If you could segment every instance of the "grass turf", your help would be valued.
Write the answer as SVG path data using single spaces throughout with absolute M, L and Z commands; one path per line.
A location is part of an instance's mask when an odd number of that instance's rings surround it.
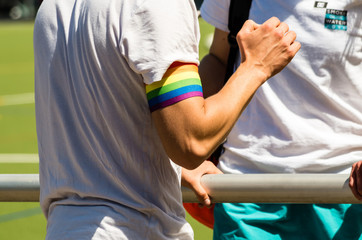
M 34 91 L 33 72 L 33 58 L 32 39 L 33 21 L 22 22 L 0 21 L 0 100 L 3 95 L 7 95 L 27 93 Z M 37 146 L 36 141 L 34 104 L 2 106 L 0 102 L 0 153 L 37 153 Z M 29 203 L 25 202 L 15 203 L 6 203 L 2 202 L 0 205 L 0 239 L 7 239 L 11 240 L 19 239 L 26 240 L 45 239 L 45 233 L 46 221 L 40 210 L 39 203 Z M 0 163 L 0 174 L 17 173 L 38 173 L 38 164 L 34 163 Z M 195 234 L 195 240 L 203 240 L 212 239 L 212 230 L 195 221 L 191 216 L 187 215 L 187 219 L 193 227 Z M 212 28 L 201 19 L 200 22 L 201 33 L 200 50 L 200 57 L 204 56 L 208 49 Z

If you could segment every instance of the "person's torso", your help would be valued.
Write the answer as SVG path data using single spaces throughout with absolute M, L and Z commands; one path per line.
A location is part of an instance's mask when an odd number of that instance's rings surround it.
M 258 23 L 262 23 L 274 15 L 289 25 L 290 29 L 297 33 L 297 41 L 301 42 L 302 47 L 290 64 L 280 73 L 265 83 L 257 92 L 231 132 L 225 145 L 226 150 L 221 159 L 220 167 L 224 172 L 243 173 L 282 172 L 290 173 L 299 172 L 343 172 L 347 173 L 352 163 L 361 159 L 362 155 L 362 48 L 362 6 L 361 1 L 313 1 L 309 0 L 275 1 L 253 0 L 250 12 L 249 18 Z
M 142 9 L 148 10 L 147 1 L 117 1 L 113 0 L 73 1 L 48 0 L 43 2 L 38 14 L 34 32 L 36 91 L 36 109 L 40 162 L 41 203 L 46 215 L 57 205 L 109 205 L 116 212 L 126 208 L 138 212 L 142 212 L 150 225 L 150 238 L 153 232 L 157 232 L 167 237 L 167 229 L 184 228 L 179 234 L 187 239 L 193 234 L 184 219 L 185 214 L 181 202 L 180 179 L 180 168 L 170 162 L 163 148 L 152 122 L 145 92 L 145 81 L 142 75 L 131 62 L 132 54 L 153 58 L 152 52 L 141 49 L 133 48 L 132 43 L 140 32 L 132 31 L 132 21 L 142 18 Z M 146 224 L 141 219 L 139 224 Z M 171 58 L 175 56 L 170 53 Z

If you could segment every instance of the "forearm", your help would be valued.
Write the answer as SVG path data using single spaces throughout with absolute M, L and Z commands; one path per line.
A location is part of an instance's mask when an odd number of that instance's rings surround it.
M 216 131 L 221 135 L 218 136 L 214 134 L 214 136 L 223 138 L 220 140 L 223 141 L 235 123 L 242 113 L 257 90 L 266 80 L 265 76 L 259 72 L 254 68 L 246 63 L 243 63 L 236 71 L 221 90 L 217 93 L 205 100 L 205 120 L 209 118 L 209 125 L 214 126 Z
M 192 121 L 196 125 L 195 129 L 197 140 L 200 144 L 199 149 L 203 146 L 205 147 L 204 153 L 207 157 L 212 153 L 227 136 L 239 117 L 247 106 L 253 95 L 266 79 L 262 74 L 258 74 L 257 70 L 253 71 L 251 67 L 249 67 L 245 64 L 242 64 L 218 93 L 206 98 L 199 119 Z
M 285 23 L 281 23 L 277 18 L 271 18 L 262 25 L 258 25 L 248 19 L 244 25 L 237 37 L 240 50 L 244 57 L 244 60 L 222 89 L 215 94 L 207 98 L 197 97 L 192 97 L 152 113 L 153 118 L 162 142 L 169 157 L 176 163 L 186 168 L 191 169 L 200 165 L 226 137 L 229 132 L 245 108 L 256 91 L 267 79 L 281 71 L 291 60 L 300 48 L 300 44 L 295 42 L 296 36 L 294 32 L 288 32 L 289 27 Z M 224 81 L 224 76 L 220 77 L 219 81 Z
M 255 92 L 266 79 L 262 74 L 256 74 L 261 71 L 252 71 L 252 66 L 245 63 L 240 66 L 227 83 L 217 94 L 205 99 L 201 98 L 184 100 L 181 104 L 173 106 L 162 114 L 155 114 L 155 121 L 166 151 L 172 160 L 188 169 L 195 168 L 205 160 L 219 145 L 225 138 Z M 183 114 L 184 108 L 188 111 Z M 172 122 L 167 120 L 172 118 Z

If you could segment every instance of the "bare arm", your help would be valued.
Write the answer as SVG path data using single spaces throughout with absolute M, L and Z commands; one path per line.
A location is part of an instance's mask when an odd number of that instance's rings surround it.
M 201 97 L 193 97 L 156 111 L 151 114 L 164 147 L 169 157 L 177 164 L 187 169 L 193 169 L 200 165 L 215 149 L 225 138 L 240 115 L 248 102 L 258 88 L 269 78 L 283 69 L 291 60 L 299 49 L 301 44 L 294 42 L 296 36 L 294 32 L 288 32 L 288 26 L 280 21 L 276 18 L 272 18 L 260 26 L 249 20 L 245 24 L 237 36 L 239 47 L 245 57 L 245 60 L 231 77 L 225 86 L 217 93 L 205 99 Z
M 206 98 L 217 93 L 224 85 L 224 79 L 229 50 L 229 45 L 227 39 L 228 33 L 215 28 L 214 37 L 209 52 L 202 60 L 199 66 L 199 72 L 203 88 L 204 97 Z M 201 177 L 206 174 L 223 174 L 211 161 L 204 161 L 200 166 L 193 170 L 182 169 L 182 185 L 193 190 L 198 199 L 200 204 L 208 207 L 212 205 L 210 197 L 203 186 L 201 184 Z

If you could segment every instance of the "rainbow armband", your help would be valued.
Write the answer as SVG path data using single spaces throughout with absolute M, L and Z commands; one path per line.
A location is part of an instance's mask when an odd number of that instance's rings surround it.
M 193 97 L 203 97 L 202 87 L 197 65 L 189 63 L 184 63 L 174 62 L 166 72 L 163 77 L 161 81 L 155 82 L 149 85 L 146 85 L 146 90 L 147 98 L 149 105 L 151 113 L 152 112 L 158 109 L 163 108 L 176 103 L 185 99 Z

